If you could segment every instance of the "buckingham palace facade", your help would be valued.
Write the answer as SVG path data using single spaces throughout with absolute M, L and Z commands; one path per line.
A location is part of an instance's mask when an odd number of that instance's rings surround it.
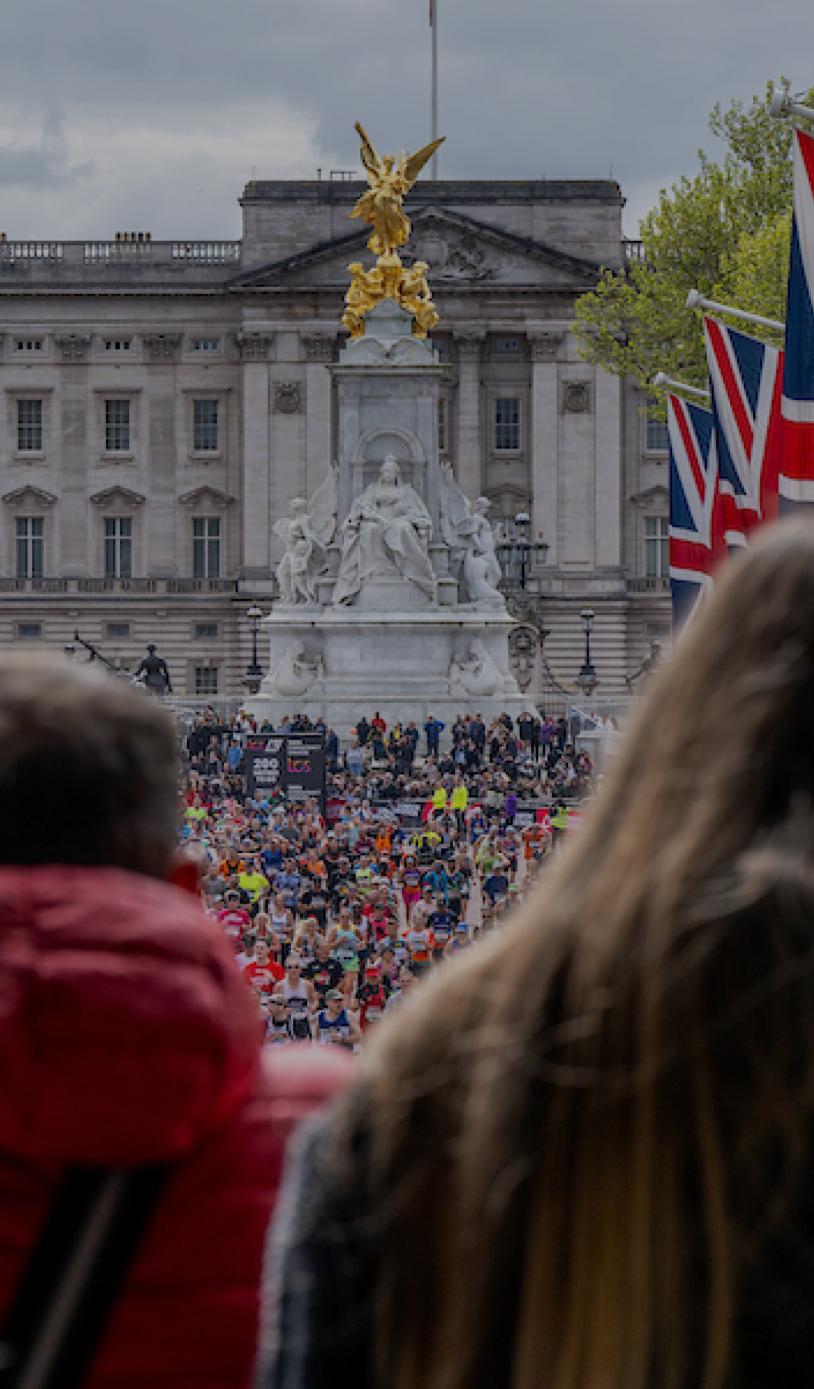
M 340 319 L 350 260 L 367 260 L 366 230 L 347 216 L 363 185 L 349 178 L 310 181 L 255 181 L 244 188 L 242 240 L 160 242 L 137 230 L 101 242 L 0 240 L 0 508 L 0 641 L 69 646 L 76 632 L 118 666 L 133 668 L 153 641 L 168 662 L 177 694 L 193 699 L 239 697 L 252 650 L 247 611 L 273 602 L 279 543 L 272 528 L 295 496 L 313 493 L 335 454 L 335 404 L 330 366 L 341 345 Z M 445 368 L 438 422 L 438 446 L 469 496 L 488 495 L 501 542 L 512 606 L 521 623 L 513 640 L 516 673 L 531 702 L 567 696 L 584 658 L 584 608 L 594 612 L 591 657 L 599 682 L 596 695 L 619 695 L 669 633 L 666 454 L 661 430 L 644 420 L 642 397 L 632 386 L 581 361 L 571 329 L 575 297 L 596 282 L 599 267 L 622 264 L 621 193 L 614 181 L 440 182 L 418 184 L 411 204 L 411 255 L 426 262 L 441 321 L 433 336 Z

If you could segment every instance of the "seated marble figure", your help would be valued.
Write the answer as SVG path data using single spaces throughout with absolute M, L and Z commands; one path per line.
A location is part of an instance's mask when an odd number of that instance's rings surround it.
M 414 489 L 402 481 L 395 457 L 389 454 L 382 464 L 379 475 L 354 501 L 341 530 L 341 556 L 333 600 L 335 605 L 347 605 L 352 603 L 368 580 L 396 575 L 416 586 L 434 603 L 437 595 L 437 585 L 427 551 L 432 525 L 428 510 Z

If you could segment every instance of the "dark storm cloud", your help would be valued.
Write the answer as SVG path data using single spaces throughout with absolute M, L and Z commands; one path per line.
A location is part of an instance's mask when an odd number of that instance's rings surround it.
M 315 167 L 359 167 L 353 120 L 361 118 L 381 149 L 417 146 L 429 136 L 429 0 L 145 0 L 121 6 L 102 0 L 5 0 L 0 58 L 0 173 L 6 224 L 34 214 L 42 235 L 49 217 L 69 219 L 77 234 L 102 233 L 90 218 L 120 216 L 124 225 L 144 225 L 148 215 L 189 235 L 192 212 L 212 218 L 223 199 L 218 225 L 199 226 L 200 234 L 223 232 L 242 182 L 253 170 L 257 175 L 313 176 Z M 612 171 L 630 197 L 630 214 L 642 212 L 662 184 L 693 168 L 698 144 L 713 145 L 706 128 L 707 111 L 716 100 L 747 99 L 770 77 L 786 72 L 800 88 L 814 81 L 814 58 L 801 70 L 805 54 L 814 54 L 814 9 L 809 0 L 787 0 L 780 11 L 763 0 L 613 0 L 438 0 L 441 62 L 442 175 L 465 177 L 605 177 Z M 44 112 L 58 108 L 65 114 L 58 141 L 42 137 Z M 79 209 L 69 202 L 66 190 L 79 178 L 90 191 Z M 206 182 L 191 167 L 197 158 Z

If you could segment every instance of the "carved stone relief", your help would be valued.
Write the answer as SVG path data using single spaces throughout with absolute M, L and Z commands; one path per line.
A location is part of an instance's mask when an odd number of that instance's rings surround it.
M 557 360 L 564 337 L 562 332 L 551 331 L 549 332 L 531 333 L 527 335 L 530 355 L 532 362 L 549 362 Z
M 563 381 L 561 393 L 561 408 L 563 413 L 591 413 L 591 395 L 590 384 L 585 381 L 572 381 Z
M 533 677 L 538 641 L 538 635 L 535 629 L 527 626 L 519 626 L 514 629 L 509 637 L 510 669 L 520 688 L 523 693 L 530 686 Z
M 274 411 L 285 414 L 299 413 L 303 407 L 301 383 L 294 381 L 276 382 L 274 388 L 273 405 Z
M 58 335 L 54 339 L 58 350 L 63 360 L 76 362 L 85 360 L 90 346 L 91 340 L 90 336 L 70 334 L 62 336 Z
M 428 262 L 431 281 L 455 281 L 476 280 L 481 282 L 494 279 L 497 274 L 497 267 L 489 261 L 483 248 L 474 236 L 464 236 L 449 238 L 436 234 L 418 232 L 411 256 L 405 256 L 405 261 L 417 259 Z
M 144 344 L 150 358 L 155 361 L 164 360 L 172 360 L 181 341 L 180 335 L 172 334 L 158 334 L 152 335 L 148 334 L 143 337 Z
M 261 362 L 267 360 L 269 350 L 274 340 L 274 333 L 240 331 L 234 336 L 243 361 L 250 361 Z
M 334 338 L 325 334 L 311 335 L 302 334 L 302 340 L 305 350 L 306 359 L 310 362 L 332 362 L 334 354 Z
M 455 334 L 455 342 L 460 360 L 475 361 L 480 359 L 485 339 L 485 332 Z

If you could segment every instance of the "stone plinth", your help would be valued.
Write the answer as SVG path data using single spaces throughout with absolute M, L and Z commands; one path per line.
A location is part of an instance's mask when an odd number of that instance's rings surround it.
M 353 501 L 376 476 L 385 457 L 390 453 L 397 459 L 402 480 L 411 485 L 428 508 L 433 522 L 434 540 L 438 532 L 437 444 L 439 384 L 445 369 L 439 364 L 437 349 L 411 335 L 411 317 L 391 300 L 383 300 L 367 315 L 365 337 L 347 343 L 331 370 L 335 382 L 338 412 L 338 426 L 336 456 L 339 469 L 339 498 L 338 521 L 341 525 Z
M 262 625 L 269 639 L 269 672 L 249 706 L 256 717 L 278 723 L 285 716 L 301 712 L 322 719 L 344 737 L 363 715 L 379 709 L 389 723 L 413 720 L 420 725 L 430 713 L 449 724 L 459 712 L 481 711 L 486 719 L 505 711 L 515 716 L 527 706 L 509 670 L 508 637 L 515 623 L 506 614 L 432 608 L 418 611 L 384 613 L 353 608 L 284 607 L 278 604 Z M 473 642 L 481 644 L 474 653 L 481 662 L 480 674 L 471 668 Z M 465 667 L 456 673 L 454 661 Z

